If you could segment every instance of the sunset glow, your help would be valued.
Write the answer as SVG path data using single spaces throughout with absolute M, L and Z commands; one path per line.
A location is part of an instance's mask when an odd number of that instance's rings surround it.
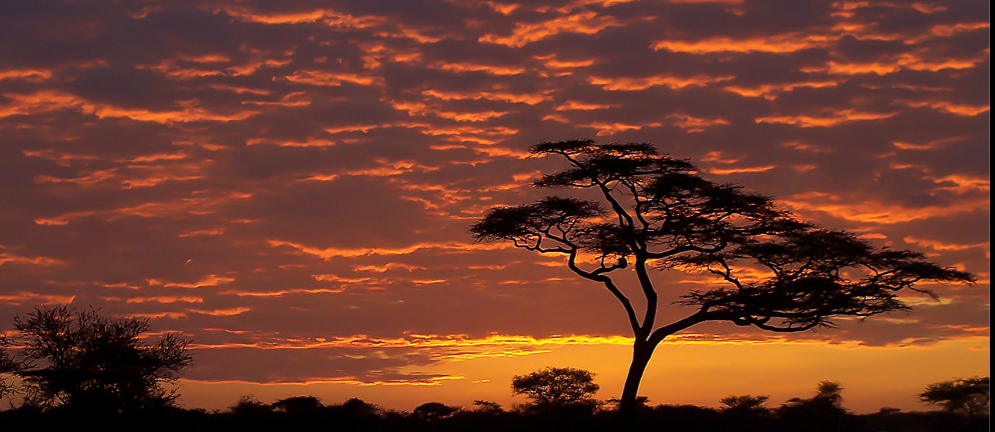
M 594 370 L 601 400 L 619 396 L 630 359 L 632 336 L 622 307 L 603 286 L 575 277 L 561 256 L 535 255 L 506 243 L 477 243 L 467 229 L 493 207 L 518 205 L 571 190 L 538 190 L 529 184 L 541 175 L 563 168 L 562 160 L 531 157 L 527 149 L 538 142 L 571 139 L 653 143 L 659 151 L 694 161 L 703 177 L 772 196 L 782 208 L 824 227 L 854 231 L 876 245 L 923 252 L 930 261 L 976 274 L 974 286 L 931 284 L 939 299 L 902 292 L 913 311 L 837 322 L 838 328 L 780 335 L 728 324 L 704 323 L 667 339 L 656 352 L 640 391 L 654 403 L 716 405 L 732 394 L 770 394 L 772 406 L 809 393 L 820 380 L 842 381 L 846 407 L 861 414 L 888 407 L 925 411 L 914 395 L 930 382 L 990 373 L 990 5 L 983 1 L 566 0 L 434 0 L 421 3 L 361 1 L 159 1 L 67 2 L 11 1 L 0 5 L 0 332 L 12 330 L 14 316 L 43 305 L 92 306 L 109 316 L 150 318 L 151 329 L 191 339 L 195 363 L 181 375 L 179 402 L 186 407 L 225 408 L 249 393 L 264 401 L 310 393 L 334 404 L 355 396 L 387 408 L 406 409 L 434 400 L 465 407 L 482 398 L 511 407 L 510 378 L 551 365 Z M 679 320 L 691 311 L 675 303 L 687 290 L 715 283 L 706 275 L 662 270 L 653 274 L 661 297 L 660 322 Z

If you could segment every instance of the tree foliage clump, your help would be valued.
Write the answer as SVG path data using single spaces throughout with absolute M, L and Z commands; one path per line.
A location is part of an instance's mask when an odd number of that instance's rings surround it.
M 11 344 L 20 347 L 20 363 L 16 374 L 22 378 L 28 401 L 35 406 L 44 407 L 61 406 L 95 412 L 123 412 L 170 405 L 178 396 L 175 391 L 165 388 L 162 384 L 173 382 L 177 377 L 178 372 L 190 365 L 192 358 L 187 351 L 188 342 L 171 335 L 163 336 L 158 342 L 149 344 L 144 337 L 149 328 L 148 320 L 135 318 L 110 319 L 102 316 L 92 309 L 73 310 L 65 306 L 37 309 L 24 316 L 15 316 L 15 329 L 19 332 Z
M 990 377 L 974 377 L 963 379 L 958 379 L 931 384 L 919 395 L 921 401 L 942 407 L 946 411 L 954 413 L 961 413 L 970 417 L 979 417 L 989 415 L 990 407 Z
M 568 165 L 564 170 L 544 175 L 533 183 L 538 188 L 569 188 L 598 199 L 550 196 L 527 205 L 492 208 L 469 229 L 478 241 L 508 241 L 518 247 L 544 254 L 565 255 L 567 267 L 578 276 L 604 285 L 623 307 L 634 336 L 633 358 L 620 401 L 620 410 L 635 410 L 639 384 L 654 350 L 666 337 L 702 322 L 721 321 L 777 332 L 794 332 L 834 326 L 834 316 L 866 317 L 909 308 L 897 295 L 903 289 L 934 295 L 916 285 L 920 282 L 973 282 L 973 275 L 927 262 L 921 253 L 877 247 L 848 232 L 816 227 L 779 208 L 769 196 L 744 191 L 740 186 L 713 182 L 702 177 L 691 162 L 660 154 L 650 143 L 597 144 L 589 139 L 541 143 L 532 147 L 532 155 L 561 157 Z M 658 326 L 659 294 L 649 270 L 655 269 L 707 273 L 717 280 L 710 288 L 691 291 L 677 298 L 677 303 L 696 308 L 691 314 Z M 644 309 L 639 312 L 630 299 L 633 289 L 622 285 L 616 276 L 626 270 L 635 273 L 635 292 L 642 296 Z
M 9 380 L 12 376 L 19 368 L 19 366 L 14 358 L 13 359 L 5 349 L 9 342 L 5 337 L 0 337 L 0 399 L 13 391 L 14 387 L 13 383 Z
M 573 408 L 583 408 L 593 410 L 599 403 L 592 397 L 601 388 L 593 381 L 594 373 L 582 369 L 549 367 L 544 369 L 524 375 L 514 376 L 512 382 L 512 395 L 525 395 L 530 401 L 529 409 L 537 411 L 552 411 Z
M 740 396 L 729 396 L 721 399 L 720 402 L 723 406 L 722 411 L 726 413 L 747 414 L 765 414 L 770 411 L 765 405 L 770 396 L 765 395 L 761 396 L 744 395 Z

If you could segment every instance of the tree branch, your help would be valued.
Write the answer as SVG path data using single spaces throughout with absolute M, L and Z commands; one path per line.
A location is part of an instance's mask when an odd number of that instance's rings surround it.
M 582 269 L 576 264 L 577 250 L 575 249 L 570 254 L 568 262 L 568 267 L 574 272 L 584 278 L 603 283 L 608 290 L 616 297 L 623 306 L 625 310 L 631 326 L 634 332 L 638 334 L 640 326 L 634 309 L 628 297 L 624 295 L 611 278 L 602 274 L 612 270 L 589 272 Z M 625 261 L 621 260 L 616 268 L 625 268 Z M 603 266 L 600 270 L 605 270 Z
M 654 347 L 661 342 L 667 337 L 675 333 L 707 320 L 707 309 L 703 307 L 695 313 L 685 318 L 665 326 L 658 328 L 651 333 L 648 339 L 649 344 Z

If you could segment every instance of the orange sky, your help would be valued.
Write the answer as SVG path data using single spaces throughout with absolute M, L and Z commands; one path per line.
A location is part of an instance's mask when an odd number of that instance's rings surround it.
M 624 311 L 601 286 L 576 279 L 557 257 L 538 256 L 500 244 L 475 244 L 466 228 L 491 207 L 531 202 L 542 194 L 528 186 L 530 180 L 559 166 L 555 160 L 527 158 L 527 148 L 541 141 L 577 138 L 655 143 L 659 150 L 697 162 L 707 178 L 770 194 L 786 209 L 825 227 L 853 230 L 877 244 L 920 251 L 936 262 L 976 273 L 976 286 L 928 286 L 942 296 L 939 302 L 910 296 L 913 312 L 842 323 L 839 329 L 775 336 L 719 323 L 696 326 L 660 348 L 641 387 L 652 402 L 713 405 L 728 394 L 771 394 L 771 404 L 809 394 L 822 379 L 840 380 L 850 408 L 865 413 L 886 406 L 925 410 L 912 396 L 929 382 L 989 373 L 990 322 L 990 55 L 989 2 L 800 2 L 792 0 L 569 0 L 520 3 L 478 0 L 205 2 L 4 1 L 0 8 L 0 314 L 9 329 L 15 315 L 45 304 L 93 305 L 108 315 L 149 317 L 155 330 L 176 332 L 194 341 L 197 362 L 182 377 L 182 404 L 221 408 L 247 393 L 265 399 L 312 393 L 333 404 L 355 395 L 389 408 L 409 409 L 430 399 L 468 406 L 476 398 L 511 404 L 509 377 L 551 365 L 596 370 L 604 399 L 619 395 L 629 354 Z M 662 322 L 683 315 L 671 302 L 702 278 L 661 272 Z

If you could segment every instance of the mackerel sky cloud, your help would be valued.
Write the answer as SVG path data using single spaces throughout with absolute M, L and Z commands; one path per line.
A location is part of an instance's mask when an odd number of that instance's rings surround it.
M 525 2 L 461 0 L 387 1 L 5 1 L 0 3 L 0 317 L 7 321 L 43 304 L 91 305 L 110 315 L 148 317 L 157 331 L 177 332 L 194 341 L 197 357 L 185 384 L 241 383 L 233 392 L 279 383 L 336 382 L 349 388 L 397 386 L 453 388 L 447 400 L 468 404 L 476 387 L 507 398 L 507 376 L 528 371 L 520 359 L 568 363 L 571 356 L 629 344 L 624 312 L 601 287 L 575 279 L 559 258 L 531 255 L 503 244 L 476 244 L 466 229 L 490 207 L 527 203 L 545 193 L 529 187 L 531 179 L 558 166 L 554 160 L 529 158 L 528 147 L 539 142 L 578 138 L 654 143 L 661 151 L 696 162 L 705 177 L 773 195 L 784 208 L 823 226 L 851 230 L 878 244 L 923 252 L 936 262 L 976 273 L 976 286 L 929 286 L 941 300 L 909 296 L 915 312 L 865 322 L 841 321 L 839 330 L 775 336 L 726 325 L 702 325 L 674 341 L 708 349 L 711 344 L 833 345 L 873 348 L 883 363 L 888 351 L 959 343 L 987 359 L 990 341 L 990 5 L 986 1 L 596 0 Z M 661 292 L 675 301 L 684 289 L 709 282 L 700 275 L 660 274 Z M 985 370 L 950 359 L 950 370 L 985 375 Z M 667 302 L 661 317 L 679 317 L 681 308 Z M 658 357 L 651 368 L 667 369 L 667 360 Z

